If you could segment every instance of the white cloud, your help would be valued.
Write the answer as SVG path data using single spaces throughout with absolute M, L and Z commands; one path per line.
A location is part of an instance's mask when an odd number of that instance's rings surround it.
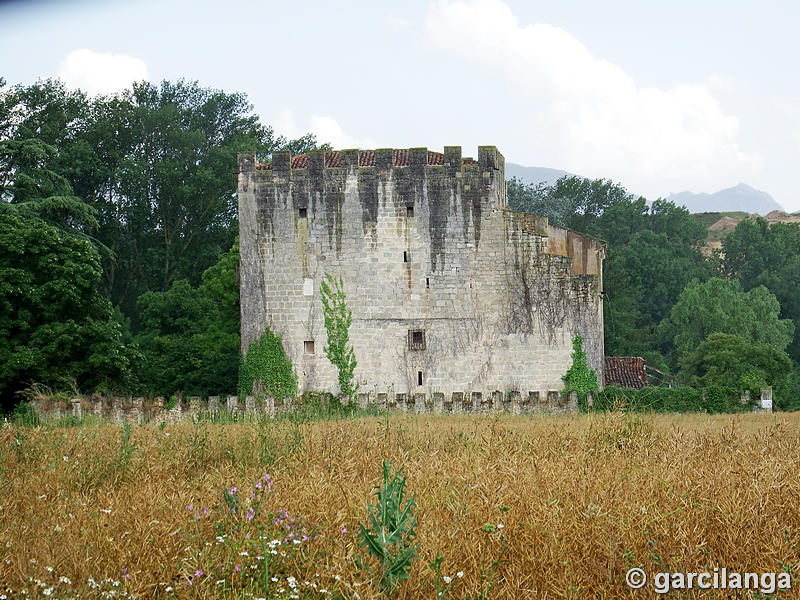
M 408 20 L 404 18 L 400 17 L 392 16 L 387 16 L 384 20 L 385 23 L 392 28 L 398 30 L 404 30 L 409 28 L 410 24 Z
M 146 64 L 141 59 L 121 54 L 100 53 L 84 48 L 72 52 L 61 62 L 58 72 L 58 77 L 66 83 L 69 87 L 81 89 L 90 95 L 102 94 L 108 95 L 129 87 L 133 82 L 148 79 L 148 72 Z
M 293 111 L 288 108 L 279 113 L 278 117 L 272 122 L 272 126 L 277 133 L 285 136 L 290 139 L 298 138 L 308 133 L 313 133 L 316 137 L 318 143 L 330 143 L 335 149 L 376 148 L 375 142 L 369 138 L 357 138 L 346 133 L 335 119 L 325 116 L 313 115 L 309 117 L 307 125 L 303 127 L 296 124 Z
M 441 0 L 430 6 L 426 24 L 429 39 L 436 48 L 462 57 L 473 64 L 501 75 L 512 91 L 528 107 L 524 114 L 512 115 L 504 154 L 515 162 L 538 161 L 593 177 L 603 176 L 622 181 L 628 189 L 653 197 L 684 189 L 718 189 L 757 174 L 761 166 L 760 156 L 743 152 L 737 141 L 739 126 L 737 117 L 726 115 L 706 85 L 682 84 L 669 89 L 642 88 L 619 66 L 594 56 L 582 43 L 563 29 L 543 23 L 522 26 L 507 5 L 500 0 Z M 530 139 L 551 140 L 547 156 L 531 156 Z M 502 112 L 503 97 L 498 95 L 498 113 Z

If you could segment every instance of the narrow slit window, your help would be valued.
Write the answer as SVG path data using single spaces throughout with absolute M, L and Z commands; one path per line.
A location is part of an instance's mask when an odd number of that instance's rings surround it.
M 407 206 L 406 209 L 406 216 L 409 217 L 414 217 L 414 207 L 412 206 Z
M 409 263 L 410 261 L 410 252 L 406 251 L 404 251 L 403 256 L 403 262 L 405 263 Z
M 408 344 L 410 350 L 425 350 L 426 346 L 425 334 L 424 330 L 409 330 L 408 335 Z
M 430 287 L 430 279 L 426 277 L 426 289 L 429 289 Z
M 422 386 L 423 384 L 423 372 L 419 370 L 417 376 L 418 374 L 417 380 L 418 378 L 418 386 Z
M 298 214 L 301 219 L 307 218 L 307 208 L 299 208 Z
M 315 352 L 315 345 L 314 340 L 306 340 L 308 341 L 304 341 L 304 348 L 305 354 L 314 354 Z

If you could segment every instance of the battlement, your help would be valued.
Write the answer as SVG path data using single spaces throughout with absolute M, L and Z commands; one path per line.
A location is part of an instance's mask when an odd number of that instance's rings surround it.
M 452 168 L 469 167 L 487 169 L 504 170 L 504 156 L 493 146 L 479 146 L 478 151 L 478 161 L 471 157 L 462 157 L 462 148 L 458 146 L 445 146 L 442 153 L 429 150 L 425 147 L 405 149 L 384 148 L 371 150 L 361 150 L 353 149 L 326 151 L 319 150 L 300 155 L 292 155 L 287 151 L 273 151 L 271 162 L 260 163 L 252 153 L 240 155 L 239 171 L 264 170 L 279 172 L 302 169 L 316 170 L 333 168 L 360 167 L 358 168 L 373 167 L 383 170 L 395 167 L 426 166 L 440 166 Z

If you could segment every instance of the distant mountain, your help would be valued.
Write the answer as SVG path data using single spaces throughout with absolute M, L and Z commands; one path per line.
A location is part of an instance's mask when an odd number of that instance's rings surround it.
M 558 179 L 564 176 L 572 176 L 573 174 L 562 170 L 542 167 L 527 167 L 512 163 L 505 163 L 505 177 L 509 180 L 515 177 L 522 182 L 526 184 L 536 184 L 544 182 L 551 184 L 555 183 Z
M 741 211 L 753 214 L 765 215 L 775 210 L 783 210 L 770 194 L 755 189 L 741 182 L 737 186 L 719 191 L 712 194 L 704 193 L 694 193 L 687 191 L 669 195 L 667 199 L 678 205 L 685 206 L 692 213 Z

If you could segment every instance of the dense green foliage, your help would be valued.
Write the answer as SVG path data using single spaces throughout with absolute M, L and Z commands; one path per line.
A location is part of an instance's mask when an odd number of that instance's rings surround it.
M 736 387 L 714 386 L 703 389 L 685 386 L 672 388 L 664 387 L 646 387 L 639 389 L 621 388 L 609 385 L 595 397 L 593 410 L 625 410 L 635 412 L 692 412 L 725 413 L 746 412 L 751 410 L 752 404 L 742 404 L 740 392 Z
M 726 275 L 740 281 L 744 289 L 748 290 L 763 285 L 775 296 L 780 304 L 782 318 L 791 319 L 795 324 L 794 337 L 787 351 L 794 361 L 800 361 L 800 223 L 776 223 L 769 225 L 766 220 L 759 218 L 741 221 L 734 230 L 723 242 L 724 266 Z
M 139 384 L 144 391 L 152 394 L 168 396 L 180 390 L 186 394 L 208 395 L 230 392 L 235 390 L 240 353 L 238 288 L 236 284 L 236 269 L 238 262 L 238 242 L 216 264 L 203 272 L 201 285 L 195 288 L 186 280 L 178 280 L 165 292 L 148 292 L 139 297 L 138 308 L 140 317 L 139 331 L 135 338 L 144 356 L 143 364 L 139 374 Z
M 682 363 L 683 371 L 691 377 L 692 383 L 701 386 L 716 386 L 727 385 L 756 393 L 764 386 L 779 387 L 790 374 L 792 363 L 788 355 L 771 344 L 765 343 L 749 342 L 743 336 L 723 333 L 713 333 L 700 343 L 691 355 L 687 356 Z
M 580 406 L 585 406 L 586 396 L 589 392 L 594 394 L 598 389 L 598 382 L 596 373 L 588 366 L 586 352 L 582 349 L 583 340 L 581 336 L 576 335 L 573 341 L 572 365 L 562 377 L 564 384 L 564 393 L 569 393 L 571 390 L 577 392 Z
M 251 342 L 239 369 L 239 394 L 244 395 L 254 394 L 258 396 L 267 395 L 277 399 L 282 399 L 288 396 L 294 396 L 297 392 L 297 379 L 290 360 L 285 355 L 280 336 L 272 332 L 267 325 L 266 331 L 257 342 Z
M 723 333 L 740 336 L 745 342 L 769 344 L 779 351 L 784 351 L 793 338 L 794 324 L 789 320 L 779 318 L 780 306 L 775 296 L 762 286 L 744 292 L 738 280 L 712 278 L 703 283 L 693 279 L 684 289 L 667 317 L 659 326 L 659 333 L 677 364 L 686 359 L 708 335 L 715 333 Z
M 327 272 L 320 285 L 321 297 L 327 340 L 324 351 L 328 358 L 338 371 L 339 392 L 341 397 L 346 398 L 352 403 L 358 386 L 354 381 L 354 371 L 357 364 L 353 348 L 349 343 L 349 328 L 352 322 L 352 313 L 346 303 L 346 298 L 341 277 L 336 278 Z
M 122 328 L 116 319 L 111 304 L 99 291 L 98 286 L 102 273 L 99 254 L 91 243 L 32 216 L 24 217 L 11 211 L 0 211 L 0 397 L 5 408 L 13 408 L 14 393 L 36 382 L 62 389 L 77 388 L 115 387 L 128 383 L 136 355 L 122 343 Z

